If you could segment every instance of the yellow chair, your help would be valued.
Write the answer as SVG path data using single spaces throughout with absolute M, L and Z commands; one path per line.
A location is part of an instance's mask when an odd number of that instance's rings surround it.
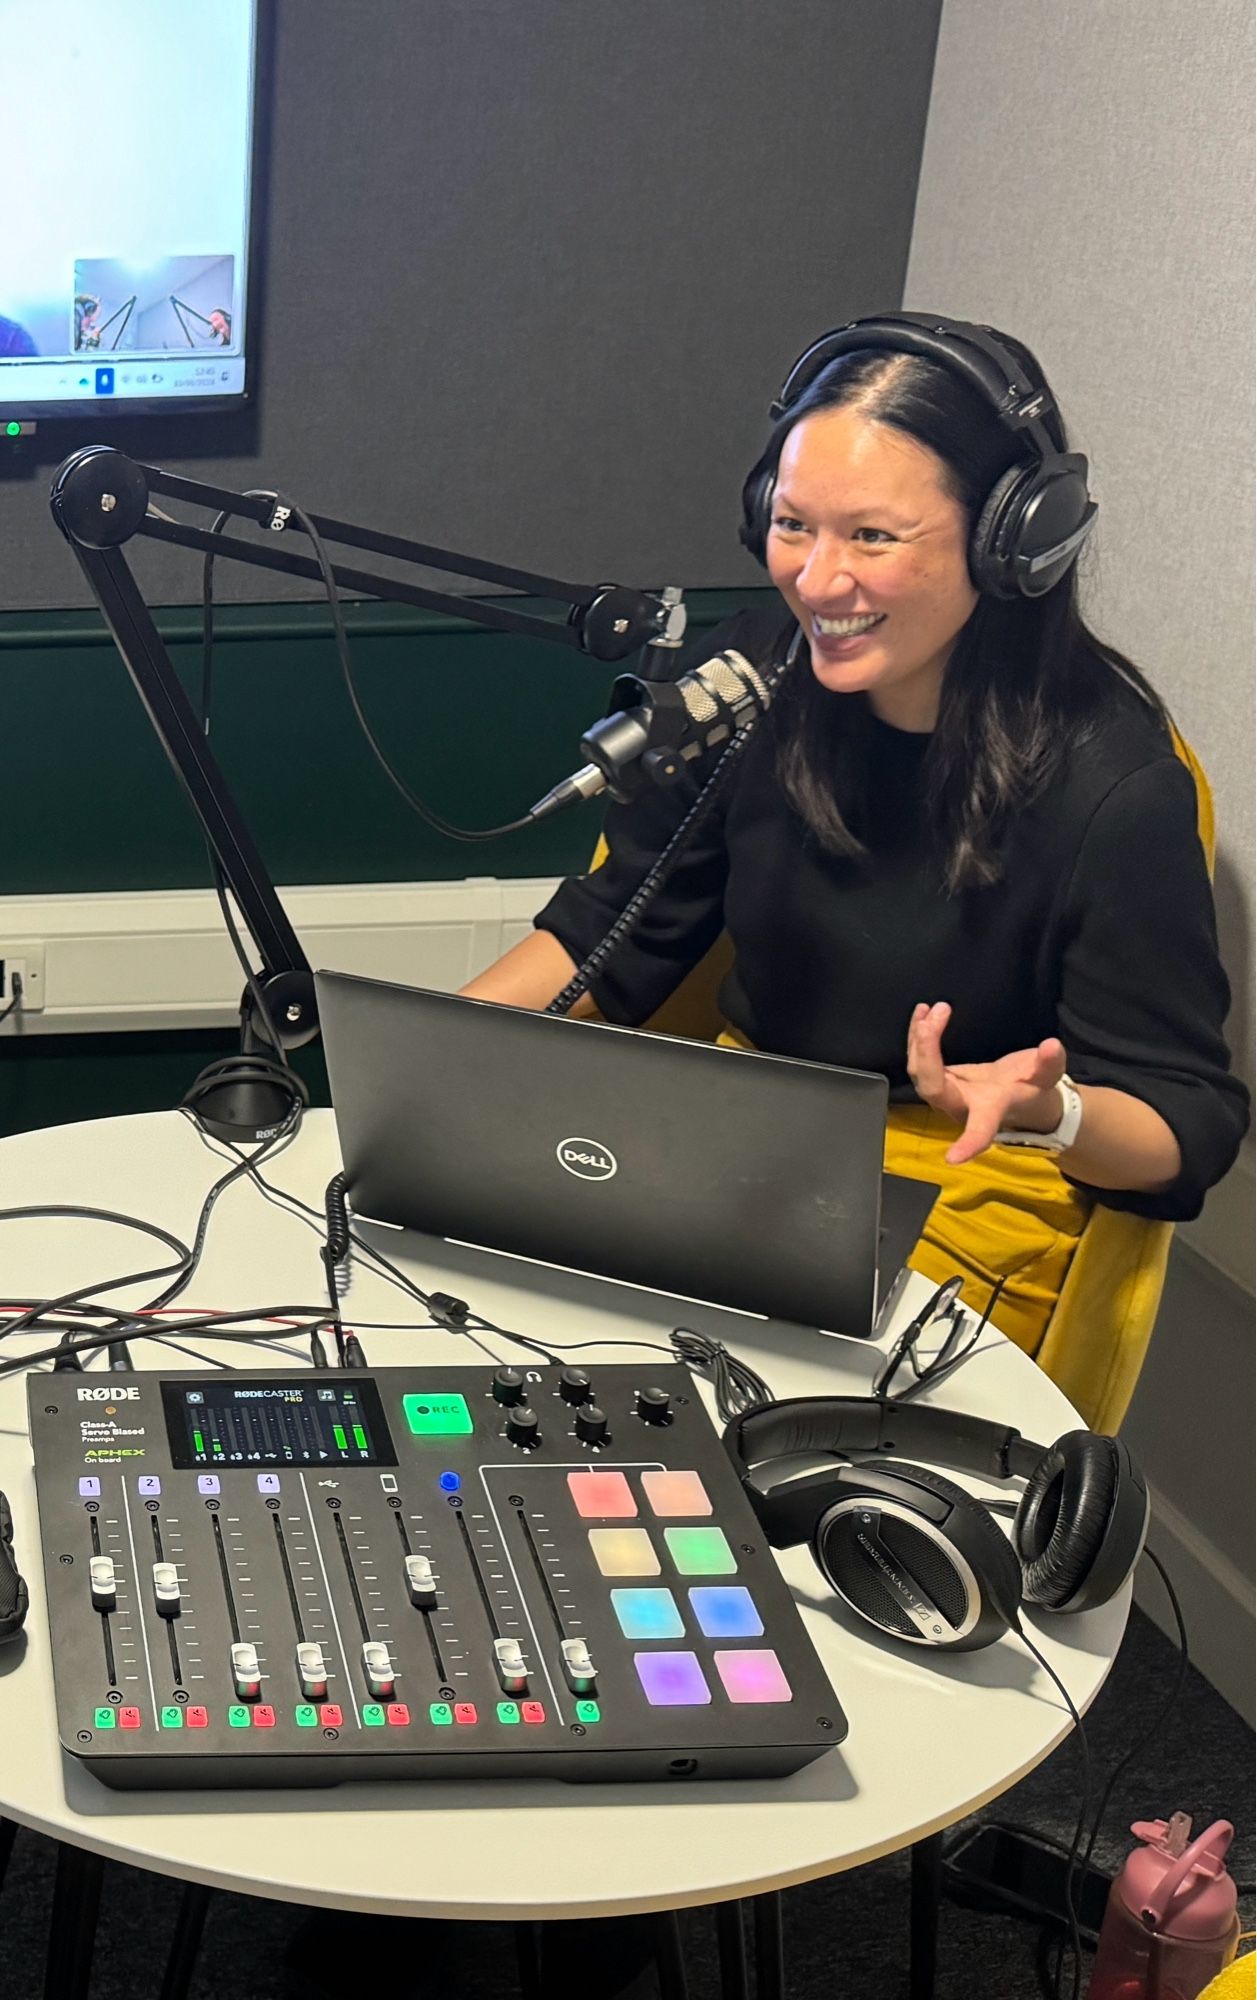
M 1129 1406 L 1152 1334 L 1164 1283 L 1174 1226 L 1095 1204 L 1087 1220 L 1035 1359 L 1097 1433 L 1115 1434 Z M 732 945 L 723 934 L 645 1025 L 653 1032 L 713 1041 L 723 1028 L 717 1003 L 718 988 L 732 962 Z M 1198 832 L 1211 877 L 1216 849 L 1214 805 L 1207 778 L 1191 747 L 1174 731 L 1175 750 L 1192 774 L 1196 786 Z M 605 844 L 600 840 L 592 866 L 597 867 L 606 856 Z

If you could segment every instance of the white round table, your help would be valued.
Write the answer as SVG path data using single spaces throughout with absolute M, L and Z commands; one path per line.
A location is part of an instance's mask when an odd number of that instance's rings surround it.
M 0 1488 L 8 1494 L 32 1604 L 23 1639 L 0 1650 L 0 1814 L 83 1850 L 232 1892 L 397 1916 L 518 1920 L 673 1910 L 759 1894 L 853 1867 L 921 1841 L 1004 1791 L 1048 1755 L 1071 1728 L 1058 1692 L 1015 1636 L 977 1653 L 950 1656 L 897 1647 L 837 1606 L 804 1549 L 788 1552 L 782 1565 L 851 1725 L 844 1744 L 786 1779 L 696 1782 L 679 1790 L 642 1784 L 578 1786 L 538 1780 L 353 1784 L 317 1792 L 123 1793 L 106 1789 L 62 1754 L 57 1737 L 23 1374 L 0 1377 Z M 702 1307 L 416 1235 L 378 1231 L 380 1247 L 426 1288 L 456 1293 L 497 1324 L 555 1342 L 605 1341 L 605 1361 L 634 1359 L 617 1341 L 666 1338 L 679 1321 L 713 1332 L 754 1365 L 778 1396 L 867 1392 L 883 1347 Z M 0 1142 L 0 1209 L 54 1202 L 113 1208 L 163 1224 L 190 1242 L 204 1193 L 232 1162 L 175 1112 L 47 1128 Z M 271 1202 L 245 1177 L 219 1199 L 200 1267 L 179 1305 L 199 1310 L 323 1302 L 320 1233 Z M 41 1218 L 0 1223 L 0 1289 L 7 1299 L 40 1300 L 85 1283 L 170 1261 L 157 1243 L 101 1222 Z M 1080 1419 L 1038 1367 L 992 1329 L 933 1399 L 1011 1424 L 1046 1445 Z M 1027 1624 L 1083 1712 L 1101 1687 L 1124 1633 L 1130 1586 L 1103 1608 L 1069 1618 L 1028 1616 Z M 272 1182 L 321 1208 L 322 1191 L 339 1164 L 332 1113 L 310 1112 L 294 1145 L 262 1169 Z M 363 1331 L 369 1363 L 474 1359 L 475 1349 L 444 1331 Z M 356 1259 L 345 1321 L 416 1321 L 423 1312 Z M 135 1365 L 163 1369 L 204 1365 L 152 1342 L 134 1345 Z M 234 1365 L 282 1365 L 275 1352 L 215 1341 L 211 1352 Z M 134 1304 L 155 1293 L 153 1284 L 104 1297 Z M 925 1283 L 913 1278 L 896 1318 L 901 1325 Z M 308 1365 L 308 1343 L 294 1341 L 293 1365 Z M 0 1351 L 40 1345 L 23 1334 Z M 506 1360 L 510 1341 L 485 1336 Z M 960 1477 L 976 1493 L 1000 1490 Z

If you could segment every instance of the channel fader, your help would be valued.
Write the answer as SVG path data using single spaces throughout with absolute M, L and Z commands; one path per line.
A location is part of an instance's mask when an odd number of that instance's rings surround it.
M 114 1376 L 102 1387 L 65 1374 L 31 1381 L 30 1414 L 61 1743 L 114 1787 L 314 1785 L 383 1777 L 550 1775 L 573 1781 L 788 1773 L 842 1740 L 844 1716 L 687 1371 L 610 1365 L 593 1369 L 488 1367 Z

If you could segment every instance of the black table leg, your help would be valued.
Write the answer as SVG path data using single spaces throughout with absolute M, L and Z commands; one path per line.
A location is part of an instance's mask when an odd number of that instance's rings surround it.
M 16 1824 L 0 1816 L 0 1886 L 2 1888 L 17 1830 Z
M 757 1975 L 756 1980 L 756 2000 L 785 2000 L 785 1975 L 781 1903 L 779 1892 L 770 1892 L 753 1899 L 754 1932 Z
M 688 2000 L 688 1992 L 678 1918 L 675 1911 L 659 1912 L 652 1920 L 656 1968 L 661 2000 Z
M 202 1884 L 188 1883 L 184 1888 L 158 2000 L 186 2000 L 200 1946 L 212 1890 Z
M 933 2000 L 935 1989 L 941 1878 L 942 1836 L 941 1831 L 914 1844 L 911 1850 L 910 1907 L 910 1953 L 909 2000 Z
M 87 2000 L 103 1872 L 102 1857 L 62 1842 L 58 1849 L 45 1977 L 45 2000 Z
M 738 1899 L 718 1904 L 715 1911 L 722 2000 L 748 2000 L 748 1976 L 743 1919 L 744 1903 Z
M 541 1978 L 540 1945 L 537 1925 L 528 1921 L 519 1921 L 514 1925 L 521 2000 L 543 2000 L 543 1990 Z

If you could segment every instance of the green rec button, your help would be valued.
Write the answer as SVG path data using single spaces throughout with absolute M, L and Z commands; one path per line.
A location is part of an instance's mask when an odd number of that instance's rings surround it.
M 182 1728 L 184 1719 L 182 1707 L 174 1705 L 161 1707 L 160 1716 L 161 1726 L 165 1728 Z
M 443 1392 L 427 1394 L 417 1393 L 405 1395 L 402 1400 L 405 1417 L 411 1433 L 420 1436 L 470 1435 L 473 1431 L 473 1422 L 465 1398 L 461 1394 Z
M 112 1729 L 116 1727 L 116 1710 L 111 1706 L 104 1706 L 95 1708 L 94 1717 L 94 1728 L 99 1729 Z
M 369 1726 L 384 1726 L 386 1717 L 383 1706 L 375 1703 L 369 1703 L 364 1705 L 361 1712 L 364 1725 Z
M 318 1718 L 315 1706 L 308 1704 L 298 1704 L 294 1712 L 296 1725 L 303 1727 L 313 1727 L 317 1725 Z
M 575 1705 L 576 1719 L 583 1724 L 591 1724 L 599 1722 L 601 1718 L 600 1709 L 598 1703 L 592 1700 L 578 1700 Z

